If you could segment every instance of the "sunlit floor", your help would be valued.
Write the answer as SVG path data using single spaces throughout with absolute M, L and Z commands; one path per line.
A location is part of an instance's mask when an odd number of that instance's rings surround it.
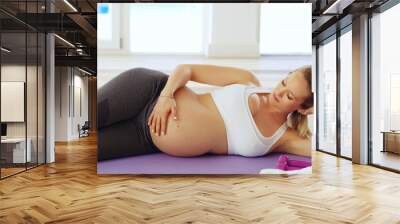
M 374 150 L 373 152 L 372 161 L 373 165 L 377 165 L 400 171 L 400 154 L 398 154 L 390 152 L 382 152 L 379 150 Z M 352 157 L 352 153 L 351 148 L 349 149 L 344 148 L 341 152 L 341 155 L 350 158 Z M 326 151 L 331 153 L 336 154 L 336 153 L 335 149 L 331 147 L 330 150 L 326 150 Z
M 391 152 L 383 152 L 376 150 L 375 150 L 373 154 L 373 164 L 375 164 L 393 169 L 399 170 L 400 172 L 400 154 L 396 154 Z
M 369 166 L 353 164 L 349 161 L 319 152 L 313 152 L 313 175 L 280 175 L 96 175 L 97 154 L 95 135 L 65 144 L 56 144 L 56 162 L 42 166 L 0 181 L 0 223 L 234 223 L 373 223 L 389 223 L 400 224 L 400 200 L 394 200 L 400 197 L 400 174 Z
M 22 168 L 18 167 L 16 168 L 1 168 L 1 177 L 3 178 L 19 172 L 21 172 L 25 170 L 25 168 Z
M 35 163 L 30 163 L 26 164 L 20 164 L 16 166 L 17 165 L 5 167 L 0 168 L 1 179 L 11 175 L 21 172 L 25 171 L 25 170 L 33 168 L 37 166 L 37 164 Z

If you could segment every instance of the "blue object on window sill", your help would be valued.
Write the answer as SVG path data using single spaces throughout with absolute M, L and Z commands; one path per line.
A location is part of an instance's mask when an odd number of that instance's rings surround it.
M 109 6 L 106 4 L 101 4 L 99 7 L 99 13 L 101 14 L 105 14 L 109 13 Z

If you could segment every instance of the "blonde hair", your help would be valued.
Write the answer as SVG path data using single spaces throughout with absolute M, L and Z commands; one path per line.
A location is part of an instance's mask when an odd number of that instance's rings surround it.
M 292 112 L 288 120 L 289 126 L 295 130 L 301 138 L 310 138 L 312 134 L 308 126 L 308 122 L 307 115 L 302 114 L 296 110 L 296 111 Z M 301 105 L 302 110 L 303 109 L 307 109 L 313 106 L 314 101 L 313 96 L 314 96 L 312 90 L 312 79 L 311 66 L 306 66 L 299 68 L 292 72 L 298 72 L 302 74 L 304 78 L 307 82 L 311 93 L 310 94 Z

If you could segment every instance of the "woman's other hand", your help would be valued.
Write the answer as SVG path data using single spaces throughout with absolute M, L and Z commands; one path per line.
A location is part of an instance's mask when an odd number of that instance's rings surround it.
M 166 128 L 168 120 L 170 114 L 173 116 L 174 120 L 177 120 L 177 117 L 176 102 L 173 96 L 167 95 L 160 95 L 149 117 L 148 124 L 150 128 L 150 130 L 158 135 L 158 136 L 162 135 L 166 135 Z

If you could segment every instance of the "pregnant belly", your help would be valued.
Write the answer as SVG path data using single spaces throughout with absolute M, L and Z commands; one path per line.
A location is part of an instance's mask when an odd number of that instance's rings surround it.
M 219 154 L 227 154 L 227 144 L 225 127 L 217 109 L 211 98 L 210 94 L 206 94 L 196 95 L 193 91 L 186 87 L 182 87 L 174 93 L 177 105 L 178 122 L 174 120 L 171 115 L 168 119 L 167 126 L 166 135 L 158 136 L 153 133 L 150 134 L 154 143 L 162 152 L 175 156 L 197 156 L 209 152 Z

